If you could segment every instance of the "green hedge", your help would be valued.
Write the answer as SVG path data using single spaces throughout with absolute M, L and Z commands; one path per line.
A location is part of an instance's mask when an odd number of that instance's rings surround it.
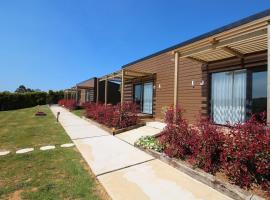
M 58 92 L 51 91 L 47 92 L 34 92 L 18 93 L 14 93 L 4 92 L 0 93 L 0 111 L 6 110 L 10 110 L 22 108 L 32 107 L 37 105 L 52 104 L 57 103 L 59 99 L 62 99 L 64 95 L 62 91 L 56 91 Z

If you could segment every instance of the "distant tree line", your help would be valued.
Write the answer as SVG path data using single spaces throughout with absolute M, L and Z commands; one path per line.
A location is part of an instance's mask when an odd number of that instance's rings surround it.
M 56 91 L 50 90 L 47 92 L 42 91 L 38 89 L 33 89 L 27 88 L 23 85 L 20 85 L 15 91 L 14 93 L 6 91 L 4 92 L 0 92 L 0 111 L 6 110 L 10 110 L 23 108 L 32 107 L 37 105 L 52 104 L 57 104 L 59 100 L 64 98 L 64 94 L 63 90 Z

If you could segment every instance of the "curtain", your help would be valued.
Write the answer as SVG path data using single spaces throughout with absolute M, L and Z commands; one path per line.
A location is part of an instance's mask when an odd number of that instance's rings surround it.
M 246 98 L 246 70 L 239 70 L 237 71 L 215 73 L 212 74 L 212 88 L 211 95 L 212 105 L 211 110 L 212 108 L 212 113 L 213 121 L 218 124 L 225 124 L 228 122 L 231 124 L 238 122 L 242 122 L 245 120 Z
M 153 93 L 153 84 L 152 82 L 150 83 L 146 83 L 144 84 L 143 101 L 143 113 L 152 114 L 152 109 Z

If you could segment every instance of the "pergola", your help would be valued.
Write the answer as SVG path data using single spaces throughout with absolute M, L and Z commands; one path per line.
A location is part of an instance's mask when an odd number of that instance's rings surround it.
M 242 23 L 244 24 L 239 26 L 236 23 L 234 27 L 224 27 L 216 31 L 217 32 L 210 33 L 206 36 L 201 36 L 201 38 L 195 38 L 194 42 L 192 41 L 188 42 L 173 50 L 172 53 L 174 54 L 175 66 L 174 93 L 174 104 L 176 107 L 177 101 L 177 87 L 178 77 L 179 59 L 186 58 L 201 63 L 205 66 L 214 61 L 226 59 L 234 57 L 238 57 L 243 62 L 247 54 L 268 50 L 268 101 L 267 105 L 269 112 L 270 110 L 270 75 L 269 71 L 270 61 L 270 16 L 260 18 L 249 23 Z M 270 122 L 270 112 L 268 113 L 268 119 Z
M 64 99 L 69 99 L 69 95 L 71 98 L 72 99 L 77 99 L 77 92 L 76 87 L 71 87 L 73 88 L 64 90 Z
M 97 83 L 97 101 L 98 103 L 99 92 L 99 88 L 98 86 L 100 81 L 105 81 L 105 106 L 107 103 L 108 85 L 108 81 L 113 81 L 120 82 L 121 84 L 121 104 L 123 104 L 124 100 L 124 91 L 125 83 L 130 80 L 138 78 L 145 77 L 153 76 L 153 73 L 149 73 L 143 72 L 127 69 L 122 69 L 120 70 L 104 76 L 100 78 L 98 78 Z

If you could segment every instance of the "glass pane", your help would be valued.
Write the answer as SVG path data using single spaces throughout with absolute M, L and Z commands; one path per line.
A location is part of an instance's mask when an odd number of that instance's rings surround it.
M 142 85 L 135 85 L 134 92 L 134 102 L 138 104 L 139 105 L 141 105 L 142 99 Z
M 212 74 L 211 101 L 211 105 L 213 121 L 218 124 L 225 124 L 228 122 L 231 124 L 244 121 L 246 116 L 246 70 L 240 70 L 236 71 L 225 72 L 215 73 Z
M 261 71 L 259 72 L 253 72 L 252 75 L 252 113 L 257 113 L 261 112 L 266 111 L 267 107 L 267 71 Z
M 152 105 L 153 99 L 153 84 L 152 82 L 150 83 L 145 83 L 144 86 L 143 104 L 143 113 L 152 114 L 152 107 L 153 103 Z

